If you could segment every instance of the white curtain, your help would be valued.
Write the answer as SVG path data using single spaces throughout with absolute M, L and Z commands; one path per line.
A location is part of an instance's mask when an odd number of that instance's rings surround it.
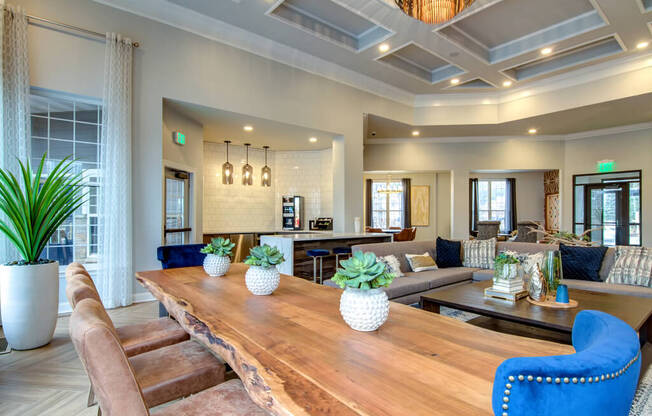
M 132 55 L 133 49 L 131 41 L 113 33 L 108 33 L 106 39 L 101 146 L 101 177 L 98 204 L 99 223 L 98 288 L 104 304 L 107 308 L 129 305 L 132 301 L 133 281 L 132 256 L 131 140 L 132 82 Z
M 28 22 L 24 10 L 20 7 L 9 6 L 0 0 L 0 9 L 3 15 L 0 21 L 0 34 L 2 49 L 0 56 L 2 70 L 0 75 L 1 79 L 0 102 L 1 108 L 0 127 L 0 168 L 7 169 L 16 175 L 19 171 L 18 159 L 25 163 L 30 156 L 31 143 L 30 132 L 29 75 L 27 33 Z M 0 238 L 0 263 L 20 259 L 20 254 L 3 234 Z

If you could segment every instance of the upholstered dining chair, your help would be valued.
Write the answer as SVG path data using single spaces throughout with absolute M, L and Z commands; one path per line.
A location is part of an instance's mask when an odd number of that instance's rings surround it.
M 493 388 L 492 403 L 494 414 L 498 416 L 521 415 L 558 415 L 591 416 L 599 415 L 628 416 L 636 388 L 641 366 L 640 345 L 638 335 L 629 325 L 617 318 L 602 312 L 585 310 L 577 314 L 572 331 L 572 340 L 576 353 L 564 356 L 512 358 L 502 363 L 496 371 Z
M 166 269 L 187 267 L 202 266 L 206 255 L 199 251 L 206 245 L 202 244 L 187 244 L 185 245 L 177 245 L 161 246 L 157 248 L 157 258 L 161 263 L 162 268 Z M 162 317 L 169 316 L 168 312 L 163 305 L 159 303 L 159 316 Z
M 231 380 L 202 391 L 190 398 L 178 401 L 151 413 L 142 380 L 136 373 L 137 364 L 127 357 L 110 323 L 102 315 L 103 307 L 94 299 L 85 299 L 79 302 L 70 319 L 70 335 L 75 348 L 92 383 L 97 389 L 97 395 L 101 413 L 105 416 L 148 416 L 152 414 L 157 416 L 232 415 L 248 415 L 255 416 L 268 414 L 250 399 L 241 381 Z M 170 363 L 160 362 L 160 366 L 171 367 Z
M 402 241 L 412 241 L 415 239 L 416 235 L 416 227 L 412 227 L 410 228 L 406 228 L 394 235 L 393 241 L 397 242 Z

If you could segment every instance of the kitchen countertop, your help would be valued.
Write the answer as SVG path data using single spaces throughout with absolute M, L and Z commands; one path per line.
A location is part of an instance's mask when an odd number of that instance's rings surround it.
M 289 230 L 275 229 L 273 230 L 257 230 L 219 231 L 210 230 L 208 231 L 203 231 L 203 234 L 207 235 L 220 234 L 260 234 L 270 235 L 297 234 L 312 234 L 331 233 L 331 231 L 309 230 L 303 230 L 295 231 Z
M 270 235 L 266 237 L 272 237 L 288 239 L 296 241 L 312 241 L 325 240 L 348 239 L 366 238 L 387 237 L 392 236 L 392 234 L 380 233 L 344 233 L 322 232 L 310 232 L 312 233 L 300 234 Z

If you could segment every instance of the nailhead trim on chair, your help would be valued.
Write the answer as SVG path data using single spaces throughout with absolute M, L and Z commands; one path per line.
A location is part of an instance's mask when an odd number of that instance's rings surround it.
M 631 360 L 622 368 L 613 373 L 607 373 L 599 376 L 589 377 L 586 380 L 584 377 L 578 378 L 574 377 L 570 380 L 567 376 L 562 379 L 558 377 L 554 378 L 554 383 L 559 384 L 563 381 L 564 385 L 570 382 L 574 384 L 580 383 L 583 384 L 587 381 L 590 383 L 613 379 L 625 373 L 631 365 L 635 363 L 640 358 L 640 350 L 635 357 Z M 526 376 L 522 375 L 514 376 L 509 375 L 508 380 L 510 382 L 505 385 L 506 389 L 504 393 L 502 408 L 504 411 L 501 416 L 508 416 L 507 410 L 509 409 L 509 397 L 511 393 L 512 384 L 515 380 L 531 382 L 535 380 L 534 376 L 530 375 Z M 553 378 L 546 375 L 545 380 L 549 385 L 553 382 Z M 537 376 L 536 381 L 540 384 L 543 379 L 541 376 Z

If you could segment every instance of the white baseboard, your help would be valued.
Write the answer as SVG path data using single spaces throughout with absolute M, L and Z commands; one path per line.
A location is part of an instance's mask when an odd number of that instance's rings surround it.
M 141 303 L 145 302 L 156 301 L 152 294 L 148 292 L 140 292 L 142 293 L 137 293 L 133 295 L 133 303 Z M 58 316 L 69 314 L 73 311 L 72 310 L 68 302 L 61 302 L 58 306 Z

